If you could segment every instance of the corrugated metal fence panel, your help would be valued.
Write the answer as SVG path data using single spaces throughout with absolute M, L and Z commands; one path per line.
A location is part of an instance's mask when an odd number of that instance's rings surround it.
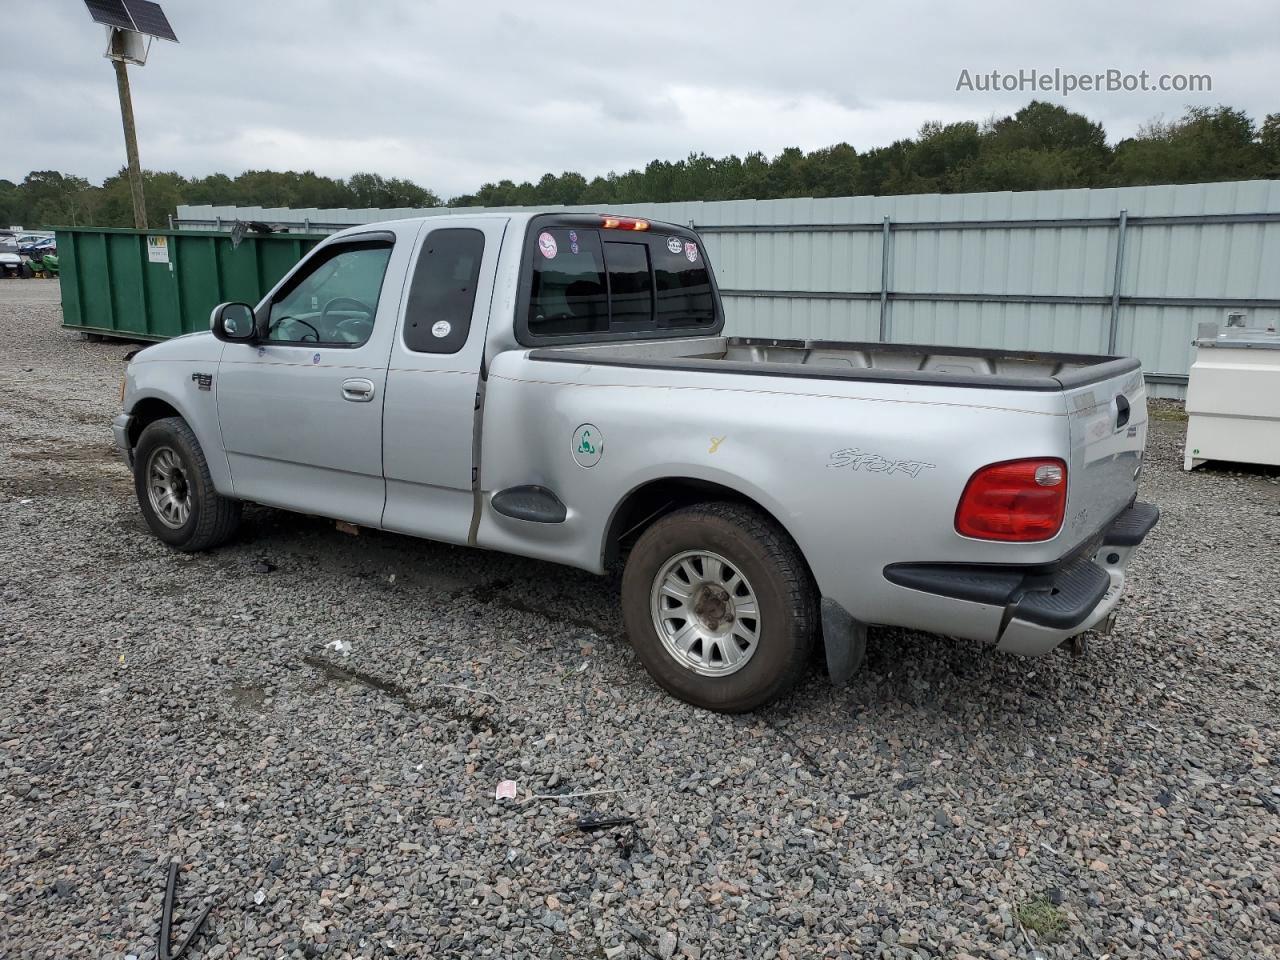
M 1260 223 L 1150 225 L 1128 232 L 1121 288 L 1128 296 L 1280 299 L 1280 222 Z M 1181 306 L 1126 306 L 1121 309 L 1117 350 L 1139 356 L 1148 371 L 1185 373 L 1193 359 L 1192 341 L 1201 322 L 1224 322 L 1225 307 Z M 1280 181 L 1202 184 L 1192 189 L 1169 186 L 1144 188 L 1141 216 L 1170 216 L 1246 212 L 1273 212 L 1280 208 Z M 1280 309 L 1253 308 L 1254 319 L 1280 324 Z
M 1128 214 L 1119 291 L 1123 298 L 1203 298 L 1203 305 L 1143 305 L 1119 301 L 1115 351 L 1140 357 L 1148 374 L 1182 376 L 1188 371 L 1197 324 L 1207 320 L 1222 322 L 1230 299 L 1280 299 L 1280 223 L 1142 224 L 1140 217 L 1280 213 L 1280 181 L 1249 182 L 1003 193 L 631 204 L 608 207 L 611 212 L 713 228 L 702 235 L 726 298 L 727 330 L 730 334 L 783 338 L 876 339 L 880 332 L 884 217 L 893 221 L 884 280 L 888 292 L 884 323 L 888 339 L 910 342 L 1089 352 L 1108 351 L 1120 212 Z M 297 210 L 179 206 L 178 219 L 340 224 L 461 212 L 451 207 L 422 210 Z M 853 232 L 732 230 L 734 226 L 858 224 L 865 228 Z M 1103 225 L 1060 224 L 1020 227 L 1006 221 L 1105 218 Z M 900 229 L 911 224 L 940 224 L 1003 221 L 981 229 Z M 1015 302 L 1019 296 L 1089 298 L 1085 303 Z M 1250 307 L 1256 319 L 1280 321 L 1280 307 Z M 593 211 L 594 206 L 538 208 Z M 960 294 L 959 301 L 921 297 Z M 1005 297 L 1001 303 L 963 297 Z

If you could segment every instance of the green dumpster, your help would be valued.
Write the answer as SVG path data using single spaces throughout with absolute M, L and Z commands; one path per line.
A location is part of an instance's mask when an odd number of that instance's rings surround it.
M 255 303 L 325 235 L 301 234 L 246 235 L 235 245 L 229 232 L 56 227 L 64 327 L 95 334 L 142 340 L 157 340 L 208 329 L 210 310 L 225 300 Z

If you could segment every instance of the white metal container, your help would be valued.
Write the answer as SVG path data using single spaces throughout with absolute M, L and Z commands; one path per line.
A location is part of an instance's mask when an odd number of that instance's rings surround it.
M 1190 369 L 1186 406 L 1188 421 L 1183 469 L 1190 470 L 1208 460 L 1221 460 L 1280 466 L 1280 332 L 1232 327 L 1227 332 L 1213 336 L 1203 336 L 1195 341 L 1196 357 Z

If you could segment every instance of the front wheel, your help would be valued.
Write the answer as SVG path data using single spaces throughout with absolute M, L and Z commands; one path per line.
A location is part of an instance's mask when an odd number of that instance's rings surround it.
M 240 501 L 221 496 L 215 490 L 202 449 L 190 427 L 181 418 L 172 417 L 154 421 L 143 430 L 134 452 L 135 491 L 145 520 L 152 531 L 160 540 L 181 551 L 194 552 L 218 546 L 231 540 L 239 524 L 242 506 Z
M 760 510 L 738 503 L 704 503 L 678 510 L 658 520 L 641 535 L 628 559 L 621 584 L 624 621 L 632 645 L 654 679 L 669 692 L 692 705 L 724 712 L 747 712 L 781 698 L 791 690 L 808 664 L 819 618 L 816 589 L 797 546 L 775 522 Z

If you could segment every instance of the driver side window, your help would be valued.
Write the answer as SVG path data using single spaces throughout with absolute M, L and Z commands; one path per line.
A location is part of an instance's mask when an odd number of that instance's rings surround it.
M 371 336 L 384 275 L 392 247 L 391 241 L 378 239 L 336 245 L 322 250 L 271 302 L 266 340 L 276 343 L 354 347 L 364 344 Z

